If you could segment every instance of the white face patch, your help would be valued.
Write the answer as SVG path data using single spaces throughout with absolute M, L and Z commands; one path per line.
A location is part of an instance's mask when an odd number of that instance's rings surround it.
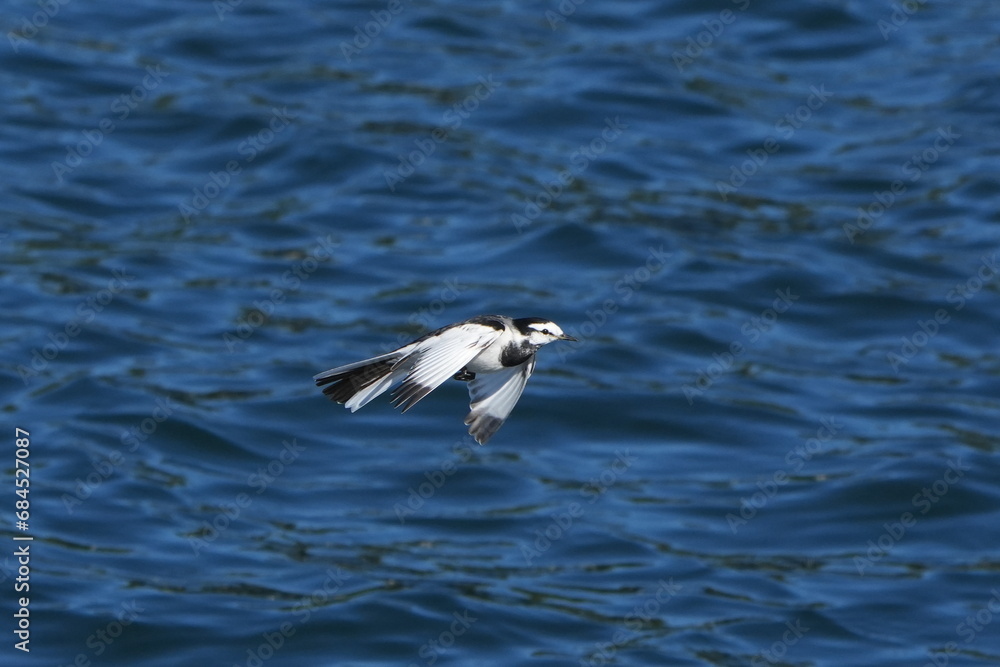
M 559 326 L 552 322 L 547 322 L 545 323 L 534 323 L 529 325 L 530 328 L 546 337 L 550 336 L 556 338 L 563 336 L 564 333 Z

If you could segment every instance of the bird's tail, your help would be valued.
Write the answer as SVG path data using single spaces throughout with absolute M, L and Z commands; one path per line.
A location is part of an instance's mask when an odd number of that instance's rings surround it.
M 322 392 L 335 402 L 343 404 L 353 412 L 360 408 L 387 390 L 394 384 L 406 376 L 408 369 L 397 366 L 402 355 L 390 353 L 325 371 L 313 377 L 317 386 L 325 386 Z

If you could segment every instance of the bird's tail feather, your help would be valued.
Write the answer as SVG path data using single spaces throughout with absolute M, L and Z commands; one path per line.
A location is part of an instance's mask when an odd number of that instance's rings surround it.
M 398 379 L 402 379 L 406 371 L 395 367 L 400 358 L 397 354 L 390 353 L 325 371 L 313 377 L 317 386 L 325 386 L 322 392 L 335 402 L 344 404 L 353 411 L 358 409 L 385 391 Z

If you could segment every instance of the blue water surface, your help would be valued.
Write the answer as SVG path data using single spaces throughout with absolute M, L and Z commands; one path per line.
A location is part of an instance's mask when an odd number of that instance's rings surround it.
M 4 313 L 2 373 L 7 460 L 1 516 L 2 663 L 14 665 L 720 665 L 980 665 L 1000 663 L 998 256 L 1000 184 L 1000 7 L 994 2 L 586 2 L 219 2 L 6 3 L 0 73 L 0 307 Z M 402 416 L 383 397 L 353 415 L 320 395 L 312 374 L 389 350 L 429 330 L 482 313 L 550 317 L 581 340 L 547 346 L 512 418 L 485 447 L 466 435 L 467 387 L 450 381 Z M 16 526 L 16 427 L 30 433 L 29 525 Z M 30 653 L 16 648 L 19 597 L 29 596 Z M 18 591 L 18 548 L 30 543 L 30 590 Z

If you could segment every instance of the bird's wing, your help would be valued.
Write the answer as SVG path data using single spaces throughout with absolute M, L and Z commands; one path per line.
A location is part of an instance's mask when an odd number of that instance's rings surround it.
M 393 405 L 406 411 L 434 389 L 460 371 L 502 334 L 502 330 L 486 325 L 467 322 L 444 329 L 440 332 L 415 342 L 413 350 L 405 357 L 397 362 L 394 371 L 403 368 L 408 369 L 407 375 L 400 386 L 393 393 Z
M 469 381 L 470 405 L 471 410 L 464 423 L 470 426 L 469 432 L 479 444 L 485 444 L 503 424 L 519 399 L 535 365 L 535 358 L 533 354 L 528 360 L 519 365 L 508 368 L 495 373 L 477 375 L 475 379 Z

